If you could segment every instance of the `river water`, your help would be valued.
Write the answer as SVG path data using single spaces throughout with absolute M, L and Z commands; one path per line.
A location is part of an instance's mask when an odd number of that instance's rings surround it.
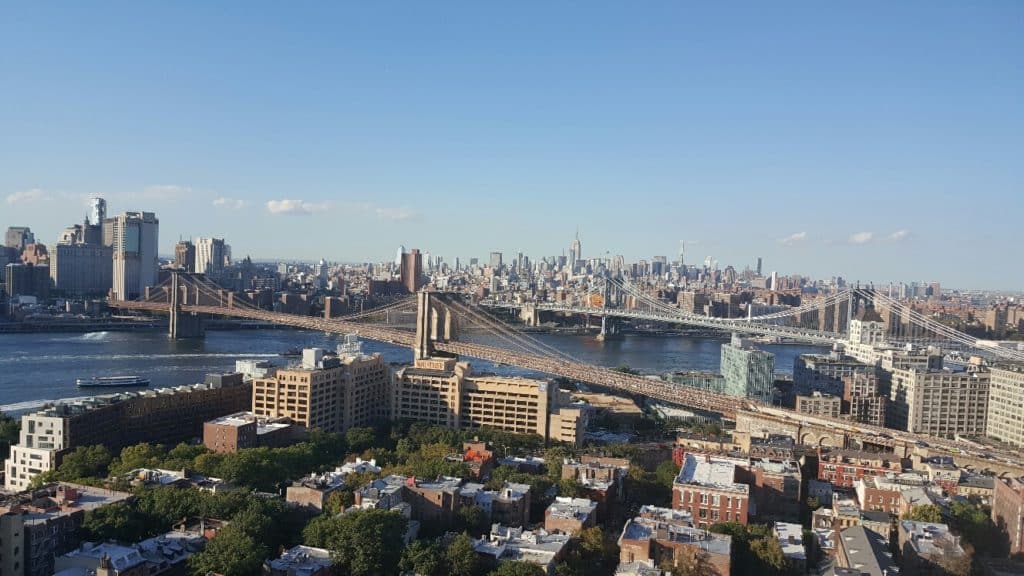
M 279 354 L 291 348 L 317 346 L 334 349 L 340 341 L 340 336 L 286 329 L 209 331 L 203 340 L 171 340 L 162 332 L 125 332 L 0 334 L 0 405 L 37 400 L 81 396 L 91 393 L 76 388 L 74 379 L 97 376 L 136 375 L 150 378 L 152 388 L 201 382 L 207 373 L 232 371 L 236 360 L 249 358 L 264 359 L 281 364 L 287 363 Z M 726 340 L 709 338 L 626 335 L 621 339 L 602 343 L 589 336 L 557 334 L 531 334 L 535 338 L 583 362 L 612 367 L 624 365 L 652 374 L 691 370 L 718 371 L 721 347 Z M 794 358 L 800 354 L 822 351 L 821 347 L 788 344 L 762 346 L 775 355 L 776 372 L 791 373 Z M 413 358 L 410 349 L 364 340 L 364 352 L 381 352 L 389 363 L 408 363 Z M 473 361 L 474 367 L 480 370 L 509 374 L 530 374 L 516 368 Z M 466 339 L 501 346 L 500 341 L 488 341 L 487 337 L 468 335 Z

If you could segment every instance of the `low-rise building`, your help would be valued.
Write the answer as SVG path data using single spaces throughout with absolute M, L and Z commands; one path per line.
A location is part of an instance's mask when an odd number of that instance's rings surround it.
M 562 469 L 562 479 L 570 479 L 575 480 L 581 484 L 585 490 L 588 498 L 598 503 L 598 521 L 602 521 L 610 515 L 616 504 L 624 498 L 625 483 L 630 464 L 629 459 L 615 458 L 608 458 L 585 455 L 578 460 L 564 459 Z
M 958 536 L 954 536 L 946 524 L 918 522 L 909 520 L 904 520 L 899 523 L 898 532 L 898 543 L 901 556 L 901 566 L 904 573 L 926 575 L 942 576 L 952 573 L 959 573 L 954 567 L 970 561 L 966 553 L 960 545 Z
M 904 468 L 910 467 L 910 461 L 891 453 L 878 453 L 838 449 L 825 452 L 819 450 L 818 459 L 818 480 L 827 481 L 839 488 L 853 488 L 855 481 L 866 476 L 872 476 L 883 475 L 887 473 L 901 473 Z
M 334 563 L 328 550 L 320 548 L 299 545 L 282 552 L 278 558 L 264 561 L 263 573 L 268 576 L 332 576 L 337 573 L 334 568 Z
M 596 525 L 597 511 L 597 503 L 586 498 L 556 497 L 555 501 L 546 508 L 544 526 L 545 530 L 552 533 L 575 534 L 585 529 Z
M 751 459 L 747 468 L 748 482 L 751 486 L 754 503 L 752 514 L 763 519 L 798 519 L 802 503 L 801 487 L 802 481 L 799 463 L 794 460 L 781 460 Z
M 524 527 L 528 525 L 530 520 L 529 515 L 532 497 L 530 485 L 505 482 L 499 491 L 486 490 L 482 484 L 470 483 L 463 484 L 459 492 L 459 501 L 455 506 L 478 506 L 483 510 L 492 524 L 500 524 L 515 527 Z
M 340 468 L 320 474 L 314 473 L 295 481 L 286 488 L 286 501 L 316 512 L 322 512 L 326 506 L 331 495 L 346 488 L 345 481 L 346 474 Z
M 841 411 L 841 398 L 830 394 L 815 391 L 808 395 L 800 395 L 796 396 L 795 408 L 797 413 L 834 418 L 839 418 Z
M 867 574 L 871 576 L 895 576 L 899 574 L 900 570 L 889 549 L 889 541 L 887 537 L 867 529 L 863 526 L 856 525 L 839 530 L 836 540 L 836 549 L 835 562 L 838 567 L 846 569 L 852 569 L 854 574 L 861 575 Z
M 673 491 L 673 509 L 683 510 L 691 514 L 699 528 L 706 528 L 712 524 L 733 521 L 747 525 L 750 503 L 750 486 L 738 481 L 738 471 L 748 464 L 743 460 L 694 454 L 686 454 L 681 469 L 674 482 Z
M 803 540 L 803 529 L 801 525 L 796 523 L 776 522 L 773 527 L 774 534 L 779 541 L 786 561 L 793 573 L 805 573 L 807 565 L 807 552 Z
M 0 500 L 0 566 L 8 558 L 21 558 L 22 571 L 15 570 L 11 573 L 26 576 L 51 576 L 55 571 L 55 558 L 70 552 L 79 546 L 81 529 L 86 512 L 129 499 L 132 495 L 128 493 L 67 483 L 61 483 L 47 486 Z
M 564 557 L 571 536 L 560 534 L 551 534 L 542 529 L 533 531 L 494 524 L 488 537 L 472 541 L 475 553 L 496 563 L 507 561 L 516 561 L 529 563 L 541 567 L 549 576 L 553 576 L 555 564 Z
M 55 568 L 57 576 L 85 576 L 91 574 L 102 576 L 140 575 L 145 576 L 184 576 L 187 572 L 187 562 L 190 557 L 202 551 L 208 539 L 201 531 L 183 528 L 129 545 L 120 545 L 112 543 L 82 543 L 80 547 L 55 559 Z
M 210 451 L 221 453 L 234 453 L 241 449 L 260 447 L 278 447 L 287 445 L 296 440 L 301 434 L 301 426 L 292 425 L 288 419 L 272 419 L 262 418 L 249 411 L 243 411 L 214 419 L 203 424 L 203 443 Z
M 631 564 L 639 562 L 659 567 L 667 565 L 676 566 L 682 564 L 699 565 L 702 574 L 728 576 L 731 572 L 731 537 L 692 527 L 692 516 L 676 510 L 644 506 L 640 515 L 627 522 L 619 539 L 620 564 Z

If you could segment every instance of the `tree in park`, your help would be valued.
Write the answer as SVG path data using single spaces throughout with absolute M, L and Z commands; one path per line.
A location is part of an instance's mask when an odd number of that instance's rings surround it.
M 518 561 L 509 561 L 498 564 L 497 568 L 489 573 L 489 576 L 546 576 L 546 571 L 536 564 Z

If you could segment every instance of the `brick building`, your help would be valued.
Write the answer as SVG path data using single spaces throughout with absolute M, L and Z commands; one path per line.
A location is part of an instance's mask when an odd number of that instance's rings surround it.
M 694 564 L 699 566 L 702 574 L 710 576 L 729 576 L 731 572 L 731 537 L 692 527 L 692 515 L 675 510 L 646 506 L 641 509 L 640 515 L 626 522 L 619 540 L 620 566 L 639 562 L 659 567 L 667 565 Z
M 994 487 L 992 499 L 992 519 L 1003 538 L 1003 549 L 1012 555 L 1024 553 L 1024 479 L 1000 478 L 994 481 Z
M 849 450 L 837 449 L 824 452 L 819 449 L 818 458 L 818 480 L 828 481 L 837 487 L 848 488 L 853 488 L 854 482 L 867 476 L 884 475 L 888 473 L 900 474 L 905 468 L 910 468 L 910 461 L 890 453 L 877 453 Z
M 686 454 L 681 469 L 674 482 L 672 504 L 674 509 L 689 512 L 699 528 L 706 528 L 714 523 L 735 521 L 747 525 L 750 504 L 750 487 L 739 480 L 748 464 L 746 460 L 694 454 Z
M 582 498 L 556 497 L 555 501 L 546 509 L 544 527 L 549 532 L 555 532 L 567 534 L 575 534 L 585 529 L 596 525 L 597 513 L 597 503 L 588 499 Z

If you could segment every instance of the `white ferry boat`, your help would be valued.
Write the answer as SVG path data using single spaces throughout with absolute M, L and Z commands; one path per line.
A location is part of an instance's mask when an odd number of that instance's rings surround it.
M 76 380 L 77 386 L 81 388 L 88 387 L 124 387 L 147 386 L 151 383 L 149 379 L 136 376 L 112 376 L 110 377 L 96 377 L 85 379 L 80 378 Z

